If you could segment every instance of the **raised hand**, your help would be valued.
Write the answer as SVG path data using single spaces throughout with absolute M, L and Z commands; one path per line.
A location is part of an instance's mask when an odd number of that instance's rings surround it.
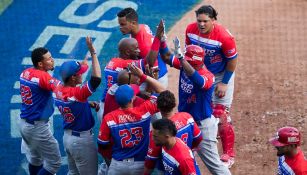
M 133 64 L 129 64 L 128 66 L 128 70 L 134 75 L 138 77 L 141 77 L 143 75 L 143 71 L 135 65 Z
M 96 50 L 93 45 L 91 37 L 87 36 L 86 38 L 86 42 L 88 49 L 91 54 L 96 54 Z
M 161 19 L 159 25 L 157 26 L 156 35 L 155 36 L 159 38 L 161 40 L 162 40 L 162 36 L 163 37 L 165 33 L 165 28 L 164 21 L 165 20 Z
M 179 59 L 183 59 L 183 55 L 180 47 L 180 41 L 178 37 L 176 36 L 173 41 L 175 49 L 174 48 L 174 53 L 177 58 Z

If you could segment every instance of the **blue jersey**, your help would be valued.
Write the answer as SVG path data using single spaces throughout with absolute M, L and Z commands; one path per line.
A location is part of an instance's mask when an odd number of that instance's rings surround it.
M 197 166 L 194 156 L 191 150 L 178 138 L 176 138 L 176 142 L 174 146 L 170 149 L 166 149 L 165 147 L 162 147 L 162 159 L 164 170 L 164 174 L 167 175 L 200 175 L 200 172 L 198 168 L 196 168 Z
M 55 89 L 56 98 L 55 99 L 55 104 L 58 108 L 61 113 L 64 120 L 63 121 L 63 128 L 65 129 L 69 129 L 80 132 L 89 130 L 94 126 L 95 122 L 94 118 L 91 111 L 90 106 L 87 100 L 87 99 L 91 94 L 95 90 L 91 88 L 89 83 L 85 82 L 81 87 L 71 87 L 60 85 Z
M 198 45 L 204 49 L 205 53 L 205 57 L 204 62 L 208 70 L 214 74 L 216 74 L 225 71 L 227 61 L 237 58 L 237 54 L 236 45 L 234 39 L 230 32 L 223 27 L 219 24 L 215 22 L 213 25 L 213 30 L 208 34 L 201 34 L 198 28 L 197 23 L 193 23 L 187 26 L 186 31 L 186 45 L 194 44 L 192 45 Z
M 109 88 L 114 84 L 117 83 L 117 77 L 119 72 L 128 67 L 128 65 L 132 63 L 143 70 L 143 72 L 145 71 L 144 64 L 146 63 L 144 59 L 137 60 L 133 60 L 129 59 L 125 60 L 121 58 L 112 58 L 108 63 L 104 69 L 105 82 L 106 86 L 103 92 L 102 100 L 103 102 L 105 101 L 105 97 Z
M 31 121 L 42 120 L 48 120 L 51 115 L 52 115 L 54 111 L 53 104 L 52 91 L 59 82 L 59 81 L 51 77 L 47 72 L 43 71 L 33 68 L 28 68 L 21 73 L 20 78 L 20 92 L 22 100 L 21 112 L 20 117 L 27 120 Z
M 210 72 L 204 67 L 198 70 L 197 72 L 204 80 L 204 82 L 201 86 L 192 81 L 191 77 L 188 77 L 184 71 L 181 67 L 178 59 L 173 57 L 171 61 L 171 65 L 180 70 L 179 83 L 179 99 L 178 112 L 185 112 L 190 113 L 193 117 L 195 121 L 200 121 L 212 116 L 211 115 L 212 113 L 211 103 L 212 95 L 214 88 L 213 84 L 214 80 L 214 75 Z
M 100 129 L 98 137 L 98 143 L 104 145 L 108 145 L 112 139 L 114 141 L 112 149 L 112 157 L 118 161 L 129 158 L 134 158 L 135 161 L 144 161 L 147 152 L 149 140 L 150 119 L 151 115 L 159 111 L 158 110 L 156 104 L 156 98 L 153 97 L 149 100 L 147 100 L 139 106 L 126 109 L 121 109 L 121 108 L 107 114 L 103 119 Z
M 176 126 L 177 132 L 176 137 L 179 138 L 191 149 L 198 146 L 202 139 L 201 131 L 197 125 L 194 121 L 191 115 L 185 112 L 179 112 L 170 117 L 169 119 L 174 122 L 175 126 Z M 147 156 L 146 158 L 145 165 L 148 169 L 153 169 L 156 163 L 156 167 L 164 172 L 164 168 L 163 163 L 161 157 L 162 151 L 162 147 L 155 145 L 154 140 L 153 142 L 152 131 L 150 134 L 150 139 Z M 197 165 L 195 166 L 197 170 L 199 169 Z

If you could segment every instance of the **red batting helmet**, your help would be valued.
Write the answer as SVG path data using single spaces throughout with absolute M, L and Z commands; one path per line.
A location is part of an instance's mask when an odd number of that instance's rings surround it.
M 190 63 L 192 67 L 198 66 L 204 63 L 204 59 L 205 53 L 203 49 L 199 46 L 195 45 L 189 45 L 186 47 L 185 58 L 189 63 Z
M 293 144 L 295 144 L 299 145 L 301 140 L 301 135 L 297 128 L 291 127 L 284 127 L 279 129 L 275 137 L 271 138 L 270 141 L 271 144 L 278 147 L 285 146 Z

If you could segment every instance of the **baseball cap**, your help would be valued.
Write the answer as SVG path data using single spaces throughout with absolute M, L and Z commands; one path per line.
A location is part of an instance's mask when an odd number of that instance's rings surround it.
M 269 142 L 273 145 L 277 147 L 280 147 L 289 145 L 294 144 L 300 144 L 301 136 L 300 132 L 295 128 L 293 127 L 282 127 L 284 128 L 280 128 L 276 134 L 275 137 L 271 138 Z
M 68 78 L 72 76 L 77 74 L 81 74 L 85 73 L 88 69 L 88 65 L 86 64 L 81 64 L 80 62 L 76 61 L 67 61 L 63 63 L 60 68 L 60 74 L 63 81 L 64 81 Z
M 140 87 L 134 84 L 128 85 L 126 84 L 124 85 L 119 86 L 115 93 L 115 99 L 117 103 L 121 106 L 124 106 L 128 104 L 133 98 L 136 95 L 140 92 L 139 88 Z

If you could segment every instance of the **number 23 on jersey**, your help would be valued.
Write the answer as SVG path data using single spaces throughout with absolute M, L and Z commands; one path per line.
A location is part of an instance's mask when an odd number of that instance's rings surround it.
M 121 142 L 122 148 L 129 148 L 134 146 L 140 143 L 140 141 L 144 138 L 143 131 L 142 127 L 133 127 L 135 128 L 125 129 L 119 130 L 119 135 L 121 138 Z

